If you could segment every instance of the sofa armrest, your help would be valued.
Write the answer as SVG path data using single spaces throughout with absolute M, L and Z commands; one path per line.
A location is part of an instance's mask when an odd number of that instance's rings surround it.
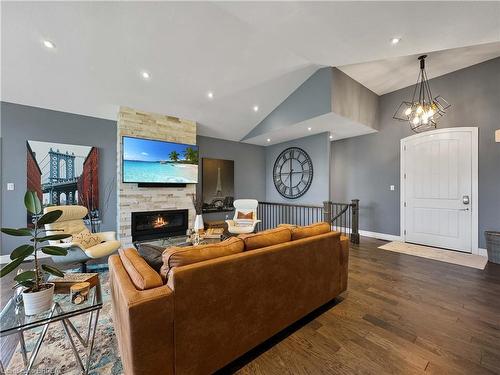
M 101 232 L 95 233 L 101 240 L 102 241 L 115 241 L 116 239 L 116 232 L 112 231 L 107 231 L 105 232 Z
M 340 235 L 340 265 L 341 269 L 340 276 L 340 280 L 341 290 L 343 291 L 347 290 L 348 276 L 349 249 L 350 245 L 350 240 L 348 237 Z
M 155 374 L 174 375 L 174 303 L 172 290 L 167 285 L 141 291 L 137 290 L 134 286 L 118 255 L 113 255 L 108 259 L 110 274 L 110 285 L 112 298 L 113 318 L 115 330 L 125 373 L 129 375 L 140 375 Z

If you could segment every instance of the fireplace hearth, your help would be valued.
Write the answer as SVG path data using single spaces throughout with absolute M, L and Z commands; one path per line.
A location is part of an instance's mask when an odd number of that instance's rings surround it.
M 180 210 L 146 211 L 144 212 L 132 212 L 131 229 L 133 242 L 161 238 L 171 236 L 187 234 L 185 233 L 188 228 L 188 209 L 182 209 Z

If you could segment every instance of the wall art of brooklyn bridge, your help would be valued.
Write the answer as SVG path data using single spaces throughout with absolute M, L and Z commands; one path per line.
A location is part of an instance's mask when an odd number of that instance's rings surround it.
M 42 202 L 44 207 L 58 205 L 82 205 L 88 208 L 90 216 L 85 219 L 100 220 L 99 209 L 99 187 L 98 175 L 99 153 L 96 147 L 27 140 L 26 144 L 27 150 L 27 190 L 35 191 Z M 32 225 L 33 217 L 28 214 L 27 225 Z

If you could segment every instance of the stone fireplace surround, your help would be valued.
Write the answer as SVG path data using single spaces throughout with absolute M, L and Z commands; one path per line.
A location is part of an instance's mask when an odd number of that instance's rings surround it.
M 117 232 L 123 247 L 132 247 L 132 212 L 147 211 L 158 211 L 184 209 L 188 209 L 188 224 L 190 228 L 194 222 L 195 214 L 191 196 L 196 192 L 196 184 L 188 184 L 184 187 L 164 187 L 160 188 L 150 187 L 138 187 L 138 184 L 122 182 L 122 136 L 129 136 L 189 144 L 196 144 L 196 122 L 180 119 L 175 117 L 157 114 L 136 110 L 126 107 L 121 107 L 118 114 L 117 129 Z

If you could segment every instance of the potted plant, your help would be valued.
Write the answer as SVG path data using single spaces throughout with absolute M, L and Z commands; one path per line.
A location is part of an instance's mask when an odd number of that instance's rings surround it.
M 33 254 L 34 258 L 34 269 L 20 273 L 13 279 L 18 283 L 13 287 L 24 286 L 23 294 L 24 310 L 26 315 L 35 315 L 51 308 L 53 300 L 54 284 L 46 281 L 45 274 L 51 274 L 56 276 L 63 277 L 64 273 L 58 269 L 52 266 L 44 264 L 40 265 L 38 257 L 39 251 L 52 256 L 63 256 L 67 255 L 67 249 L 56 246 L 48 245 L 46 241 L 55 240 L 60 240 L 72 236 L 68 234 L 63 234 L 47 235 L 43 225 L 55 222 L 62 214 L 62 210 L 55 210 L 42 215 L 42 206 L 36 192 L 28 191 L 24 197 L 24 203 L 27 210 L 34 215 L 34 228 L 1 228 L 2 232 L 8 235 L 20 237 L 29 237 L 29 243 L 19 246 L 12 251 L 10 255 L 11 262 L 4 266 L 0 271 L 0 278 L 1 278 L 13 271 L 29 256 Z

